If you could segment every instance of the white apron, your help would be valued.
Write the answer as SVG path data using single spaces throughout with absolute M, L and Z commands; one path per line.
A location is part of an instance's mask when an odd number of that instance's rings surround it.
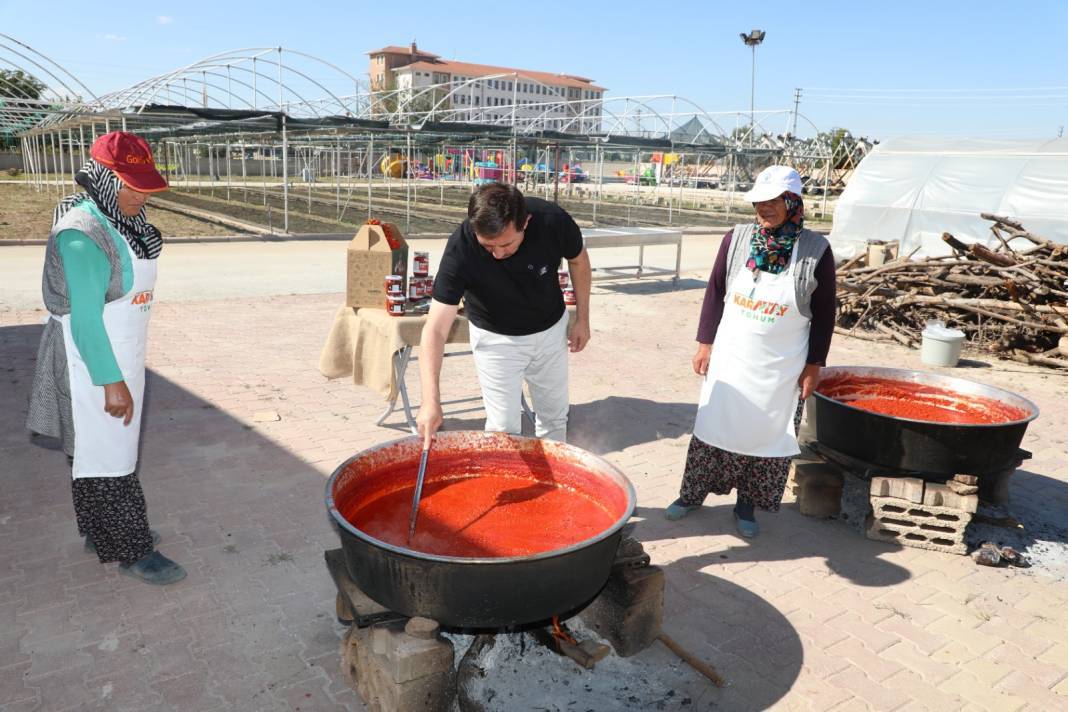
M 742 268 L 728 287 L 723 316 L 716 335 L 707 375 L 702 387 L 693 434 L 707 444 L 738 454 L 765 457 L 786 457 L 800 453 L 793 424 L 800 392 L 797 382 L 805 366 L 808 348 L 810 319 L 799 313 L 794 282 L 795 260 L 791 259 L 788 269 L 777 275 L 763 272 L 755 279 L 751 270 Z
M 113 417 L 104 410 L 104 387 L 93 385 L 87 367 L 72 338 L 70 315 L 51 316 L 61 322 L 66 351 L 75 437 L 75 449 L 72 473 L 74 478 L 97 477 L 118 477 L 131 474 L 136 469 L 145 380 L 145 361 L 147 333 L 157 273 L 157 261 L 139 258 L 99 211 L 90 210 L 116 238 L 117 243 L 128 252 L 132 266 L 133 284 L 131 289 L 119 299 L 103 305 L 103 322 L 117 362 L 134 402 L 134 412 L 130 425 L 124 425 L 124 419 Z

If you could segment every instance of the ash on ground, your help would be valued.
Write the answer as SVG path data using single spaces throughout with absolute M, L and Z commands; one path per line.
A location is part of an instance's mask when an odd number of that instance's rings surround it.
M 1008 507 L 983 505 L 967 529 L 966 540 L 970 550 L 974 551 L 986 540 L 1001 546 L 1011 547 L 1023 555 L 1028 565 L 1027 569 L 1020 569 L 1018 573 L 1039 574 L 1050 577 L 1058 581 L 1068 581 L 1068 529 L 1059 523 L 1051 520 L 1049 514 L 1024 505 Z
M 659 643 L 630 658 L 622 658 L 612 652 L 591 670 L 584 669 L 571 659 L 557 654 L 539 643 L 528 633 L 502 633 L 476 657 L 463 665 L 471 674 L 462 674 L 457 684 L 464 687 L 453 708 L 453 712 L 471 712 L 480 706 L 486 712 L 525 710 L 548 712 L 607 712 L 617 710 L 705 710 L 711 706 L 712 684 Z M 475 640 L 475 636 L 445 633 L 454 644 L 457 666 Z M 567 627 L 575 638 L 599 640 L 598 635 L 574 618 L 567 621 Z M 463 704 L 464 696 L 475 704 Z

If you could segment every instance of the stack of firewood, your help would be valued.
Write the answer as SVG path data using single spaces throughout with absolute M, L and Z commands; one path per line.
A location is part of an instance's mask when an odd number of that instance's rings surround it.
M 942 239 L 954 250 L 952 255 L 914 259 L 908 254 L 878 266 L 866 266 L 866 255 L 858 256 L 838 268 L 839 311 L 836 332 L 873 340 L 893 340 L 909 346 L 917 346 L 927 321 L 936 319 L 965 332 L 969 343 L 1013 360 L 1068 369 L 1068 245 L 1053 243 L 1026 230 L 1019 222 L 985 213 L 981 217 L 992 222 L 991 231 L 998 243 L 995 250 L 978 244 L 967 245 L 945 232 Z

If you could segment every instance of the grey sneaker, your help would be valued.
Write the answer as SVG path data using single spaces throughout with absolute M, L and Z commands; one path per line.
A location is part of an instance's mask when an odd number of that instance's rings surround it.
M 167 585 L 181 580 L 186 577 L 186 572 L 183 567 L 168 558 L 157 551 L 154 551 L 132 564 L 119 564 L 118 570 L 123 574 L 157 585 Z
M 96 554 L 96 548 L 95 543 L 88 534 L 85 538 L 85 542 L 84 547 L 87 552 Z M 150 530 L 151 537 L 153 546 L 158 545 L 161 539 L 160 534 L 155 530 Z

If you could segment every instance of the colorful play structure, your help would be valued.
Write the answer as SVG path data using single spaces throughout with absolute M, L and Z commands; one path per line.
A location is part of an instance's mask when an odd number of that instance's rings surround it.
M 402 179 L 406 177 L 429 180 L 438 179 L 469 180 L 476 184 L 499 182 L 508 179 L 511 168 L 507 152 L 499 149 L 446 148 L 432 156 L 412 155 L 410 163 L 402 150 L 390 148 L 378 163 L 379 172 L 388 178 Z M 588 183 L 589 175 L 581 164 L 564 162 L 558 169 L 543 162 L 535 163 L 524 156 L 516 160 L 517 177 L 529 183 L 544 183 L 558 178 L 561 183 Z

